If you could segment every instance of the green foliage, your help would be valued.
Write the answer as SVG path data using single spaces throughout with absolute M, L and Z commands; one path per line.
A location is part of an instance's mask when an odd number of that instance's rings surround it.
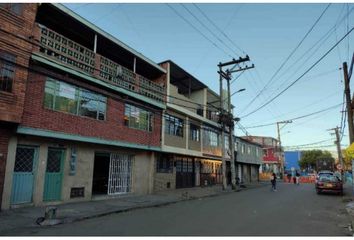
M 316 150 L 312 150 L 302 151 L 301 158 L 299 162 L 299 165 L 301 169 L 304 169 L 309 167 L 310 165 L 312 169 L 316 169 L 316 160 L 320 158 L 330 158 L 334 160 L 334 159 L 329 151 L 325 151 L 314 149 Z

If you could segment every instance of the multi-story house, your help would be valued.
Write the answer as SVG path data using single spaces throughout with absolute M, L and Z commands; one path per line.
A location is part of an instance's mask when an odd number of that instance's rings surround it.
M 17 127 L 22 120 L 25 101 L 25 93 L 28 74 L 27 68 L 29 64 L 29 60 L 31 56 L 32 45 L 29 40 L 32 35 L 32 32 L 37 4 L 0 3 L 0 207 L 2 201 L 6 164 L 9 154 L 8 149 L 10 141 L 14 141 L 11 137 L 16 134 Z
M 239 180 L 240 183 L 244 183 L 259 182 L 259 169 L 262 164 L 263 150 L 261 145 L 257 143 L 248 140 L 240 137 L 235 137 L 235 158 L 236 176 Z
M 281 152 L 278 145 L 278 140 L 272 137 L 256 136 L 245 136 L 241 138 L 243 138 L 261 145 L 263 150 L 263 161 L 260 171 L 262 172 L 266 172 L 270 173 L 273 172 L 277 174 L 277 175 L 281 173 L 281 162 L 280 155 L 281 157 Z
M 162 152 L 159 156 L 156 166 L 155 181 L 154 190 L 159 191 L 169 189 L 199 186 L 220 183 L 222 182 L 221 159 L 222 155 L 221 148 L 221 143 L 220 126 L 217 121 L 218 103 L 219 99 L 218 95 L 209 89 L 200 81 L 172 61 L 168 60 L 159 64 L 167 70 L 167 109 L 163 112 L 162 137 Z
M 32 4 L 22 4 L 22 16 L 16 16 L 18 8 L 0 4 L 0 15 L 5 21 L 0 21 L 1 31 L 0 38 L 2 42 L 0 49 L 1 58 L 6 59 L 0 66 L 0 95 L 1 141 L 6 141 L 6 146 L 1 146 L 0 164 L 0 177 L 5 169 L 4 189 L 2 193 L 2 209 L 22 205 L 43 205 L 74 201 L 90 200 L 97 197 L 104 198 L 127 193 L 147 194 L 153 192 L 156 152 L 161 151 L 161 135 L 162 113 L 166 107 L 166 70 L 141 54 L 60 4 Z M 12 80 L 12 91 L 6 90 Z M 11 47 L 18 42 L 18 50 Z

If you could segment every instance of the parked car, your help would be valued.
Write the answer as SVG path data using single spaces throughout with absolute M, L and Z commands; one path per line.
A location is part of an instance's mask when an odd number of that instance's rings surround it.
M 342 195 L 343 193 L 343 184 L 340 178 L 337 176 L 332 172 L 319 172 L 319 174 L 317 176 L 315 184 L 317 194 L 319 194 L 323 192 L 333 192 L 338 193 Z
M 316 183 L 318 179 L 319 179 L 320 175 L 325 174 L 335 175 L 334 174 L 332 171 L 328 170 L 321 170 L 323 171 L 319 171 L 316 176 Z

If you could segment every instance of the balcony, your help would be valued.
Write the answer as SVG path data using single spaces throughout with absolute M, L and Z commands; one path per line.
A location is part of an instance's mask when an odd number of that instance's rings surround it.
M 63 64 L 71 68 L 115 86 L 134 92 L 159 102 L 165 102 L 166 88 L 152 81 L 109 59 L 104 57 L 58 33 L 38 23 L 35 28 L 35 38 L 39 43 L 39 47 L 34 51 L 50 59 Z

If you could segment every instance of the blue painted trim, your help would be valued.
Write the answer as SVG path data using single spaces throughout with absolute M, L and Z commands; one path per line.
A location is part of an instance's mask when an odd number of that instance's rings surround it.
M 68 72 L 74 75 L 87 80 L 94 83 L 111 89 L 124 94 L 145 102 L 160 108 L 162 109 L 166 109 L 166 105 L 165 105 L 154 100 L 128 90 L 121 88 L 118 87 L 97 79 L 89 76 L 80 72 L 67 67 L 57 62 L 52 61 L 52 59 L 49 59 L 39 54 L 33 53 L 31 57 L 32 59 L 51 66 L 66 72 Z
M 17 129 L 17 133 L 22 134 L 26 134 L 36 136 L 55 138 L 61 139 L 68 140 L 98 144 L 114 146 L 131 148 L 147 150 L 156 151 L 161 151 L 161 147 L 155 147 L 130 143 L 103 139 L 94 137 L 87 137 L 78 135 L 74 135 L 65 133 L 39 129 L 19 126 Z

